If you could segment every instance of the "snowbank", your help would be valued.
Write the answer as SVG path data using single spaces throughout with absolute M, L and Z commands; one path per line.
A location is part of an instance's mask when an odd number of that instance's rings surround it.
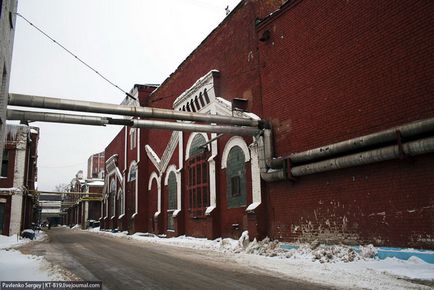
M 30 239 L 26 239 L 16 236 L 18 235 L 8 236 L 0 235 L 0 281 L 42 281 L 65 280 L 65 278 L 56 267 L 54 267 L 43 258 L 32 255 L 25 255 L 14 249 L 24 244 L 32 242 Z M 46 235 L 43 231 L 36 231 L 34 241 L 44 239 Z
M 265 269 L 293 279 L 301 279 L 335 287 L 375 289 L 430 289 L 429 287 L 408 282 L 403 279 L 415 279 L 426 280 L 434 282 L 434 264 L 427 263 L 417 257 L 413 257 L 406 261 L 393 258 L 388 258 L 381 260 L 376 257 L 377 249 L 371 245 L 361 247 L 357 250 L 352 247 L 339 245 L 329 246 L 317 243 L 307 244 L 300 244 L 288 249 L 283 248 L 281 243 L 267 238 L 261 241 L 248 242 L 248 232 L 244 232 L 238 241 L 228 238 L 211 240 L 182 236 L 174 238 L 162 238 L 150 233 L 136 233 L 128 236 L 126 232 L 116 233 L 100 231 L 98 227 L 88 231 L 113 237 L 140 241 L 148 243 L 159 244 L 203 250 L 212 250 L 232 257 L 239 263 L 247 265 L 252 268 Z

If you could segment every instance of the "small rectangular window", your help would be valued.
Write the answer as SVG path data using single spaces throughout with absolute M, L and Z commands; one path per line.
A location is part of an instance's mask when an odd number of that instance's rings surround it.
M 231 191 L 232 197 L 240 196 L 241 194 L 240 177 L 241 176 L 233 176 L 231 179 Z

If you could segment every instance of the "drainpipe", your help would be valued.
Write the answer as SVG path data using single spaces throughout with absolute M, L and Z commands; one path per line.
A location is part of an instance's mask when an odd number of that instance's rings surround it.
M 267 126 L 269 127 L 263 130 L 263 136 L 259 136 L 257 139 L 258 147 L 258 155 L 261 178 L 267 182 L 272 182 L 286 180 L 292 180 L 290 173 L 289 158 L 274 158 L 273 139 L 271 126 Z

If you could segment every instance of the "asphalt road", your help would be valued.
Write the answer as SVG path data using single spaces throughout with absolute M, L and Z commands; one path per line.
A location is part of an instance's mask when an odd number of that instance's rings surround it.
M 187 249 L 162 245 L 154 245 L 131 240 L 119 239 L 88 232 L 61 228 L 52 228 L 48 232 L 48 240 L 25 247 L 22 251 L 38 255 L 42 255 L 51 262 L 73 273 L 75 277 L 84 280 L 103 281 L 103 289 L 120 289 L 124 290 L 133 289 L 330 289 L 319 285 L 311 284 L 300 281 L 289 280 L 279 277 L 275 274 L 252 268 L 236 263 L 229 257 L 225 257 L 209 251 Z

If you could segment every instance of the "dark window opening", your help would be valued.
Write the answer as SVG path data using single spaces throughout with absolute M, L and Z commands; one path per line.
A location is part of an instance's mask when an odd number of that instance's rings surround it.
M 3 153 L 2 165 L 1 170 L 1 175 L 2 177 L 6 177 L 8 176 L 8 172 L 9 156 L 9 152 L 8 150 L 4 150 Z
M 233 176 L 231 179 L 231 191 L 232 197 L 236 197 L 241 195 L 241 188 L 240 183 L 241 179 L 240 176 Z
M 205 88 L 204 93 L 205 99 L 207 104 L 211 103 L 210 102 L 209 95 L 208 97 L 207 91 Z
M 200 93 L 199 98 L 201 105 L 202 108 L 203 106 L 204 108 L 205 104 L 202 93 Z

